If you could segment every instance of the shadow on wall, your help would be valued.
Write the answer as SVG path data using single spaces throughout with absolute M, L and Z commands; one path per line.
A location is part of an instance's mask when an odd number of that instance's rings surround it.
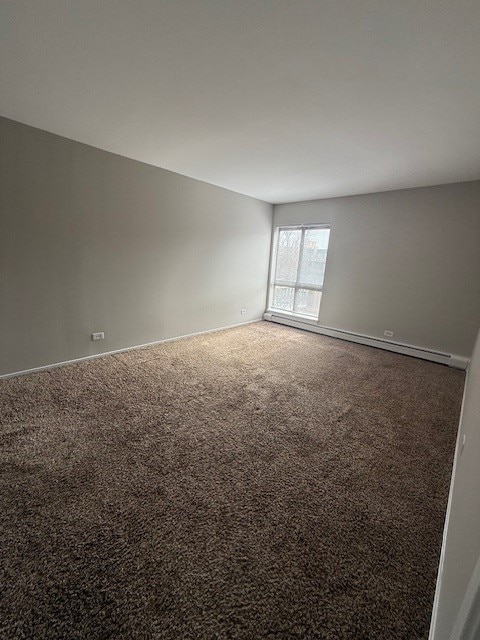
M 457 445 L 455 464 L 447 513 L 447 518 L 430 634 L 430 640 L 478 640 L 480 636 L 480 440 L 480 332 L 479 332 L 468 371 Z

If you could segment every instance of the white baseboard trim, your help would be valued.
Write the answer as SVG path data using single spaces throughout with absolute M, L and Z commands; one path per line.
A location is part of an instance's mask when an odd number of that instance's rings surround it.
M 0 375 L 0 380 L 49 370 L 94 359 L 129 351 L 148 347 L 160 344 L 179 340 L 200 335 L 231 329 L 237 327 L 242 326 L 261 321 L 261 318 L 251 320 L 234 324 L 182 335 L 133 346 L 81 357 L 65 361 L 50 364 L 10 373 Z
M 462 447 L 461 438 L 464 408 L 465 406 L 465 393 L 469 379 L 469 372 L 467 368 L 460 415 L 457 431 L 456 444 L 454 455 L 447 506 L 442 539 L 442 544 L 437 575 L 436 586 L 432 611 L 428 640 L 435 640 L 442 635 L 442 629 L 438 627 L 438 613 L 440 597 L 442 590 L 447 540 L 450 522 L 453 496 L 458 462 Z
M 334 328 L 319 325 L 312 321 L 307 319 L 298 319 L 291 316 L 278 314 L 273 312 L 266 312 L 263 317 L 265 320 L 324 335 L 370 346 L 443 364 L 464 370 L 466 369 L 470 360 L 462 356 L 436 351 L 413 345 L 381 339 L 375 337 Z

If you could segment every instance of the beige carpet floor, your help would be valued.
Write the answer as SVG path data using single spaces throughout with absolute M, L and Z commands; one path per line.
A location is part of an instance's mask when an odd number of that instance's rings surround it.
M 1 452 L 0 637 L 38 639 L 133 639 L 204 640 L 237 639 L 414 640 L 427 638 L 464 377 L 464 373 L 444 366 L 259 321 L 243 327 L 143 349 L 0 382 Z

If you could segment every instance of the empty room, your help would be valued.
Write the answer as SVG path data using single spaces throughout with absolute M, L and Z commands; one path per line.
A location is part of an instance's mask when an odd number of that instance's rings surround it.
M 480 640 L 480 15 L 480 2 L 465 0 L 1 0 L 0 5 L 0 640 Z

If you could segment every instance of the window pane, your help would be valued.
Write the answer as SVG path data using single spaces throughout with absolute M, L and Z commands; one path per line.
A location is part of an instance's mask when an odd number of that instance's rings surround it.
M 295 313 L 311 316 L 318 317 L 322 292 L 313 290 L 303 289 L 298 289 L 295 304 Z
M 287 311 L 294 314 L 310 316 L 318 319 L 321 300 L 330 231 L 329 227 L 311 227 L 305 226 L 301 228 L 293 226 L 279 229 L 277 239 L 275 271 L 271 288 L 271 297 L 268 305 L 272 310 Z
M 290 287 L 280 286 L 274 285 L 273 298 L 272 308 L 279 309 L 289 311 L 293 311 L 294 295 L 294 288 Z
M 278 244 L 276 265 L 275 282 L 281 282 L 296 283 L 298 264 L 300 252 L 301 235 L 301 230 L 297 229 L 279 229 Z
M 325 267 L 330 229 L 318 228 L 320 229 L 307 229 L 305 232 L 304 244 L 299 274 L 299 283 L 303 285 L 312 285 L 323 286 Z

